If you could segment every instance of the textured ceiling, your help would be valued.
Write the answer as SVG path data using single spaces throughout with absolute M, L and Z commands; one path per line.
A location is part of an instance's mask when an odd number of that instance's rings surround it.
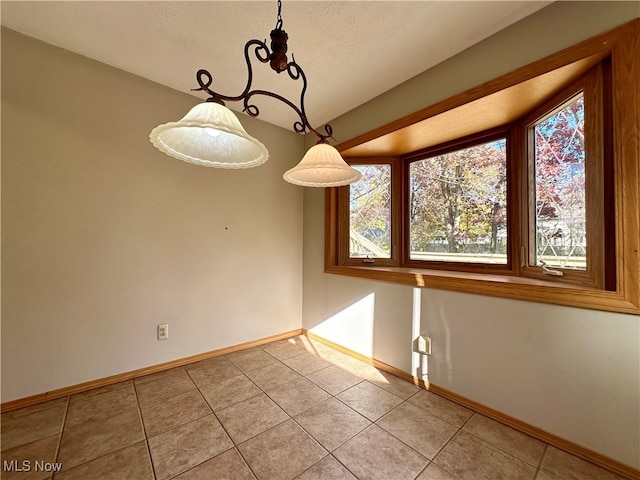
M 282 7 L 283 27 L 289 35 L 289 55 L 293 54 L 307 76 L 309 85 L 306 97 L 306 109 L 310 122 L 317 127 L 375 97 L 547 5 L 552 2 L 418 1 L 284 1 Z M 246 41 L 254 38 L 265 41 L 275 25 L 277 8 L 275 1 L 240 2 L 180 1 L 109 2 L 91 1 L 1 1 L 1 22 L 3 26 L 184 92 L 196 87 L 195 72 L 203 67 L 213 74 L 213 89 L 225 95 L 238 95 L 245 86 L 247 72 L 243 52 Z M 252 56 L 254 71 L 254 87 L 277 92 L 298 103 L 302 83 L 289 79 L 286 73 L 277 74 Z M 256 100 L 262 120 L 290 129 L 296 117 L 289 108 L 270 99 Z M 232 109 L 241 109 L 241 103 L 228 103 Z

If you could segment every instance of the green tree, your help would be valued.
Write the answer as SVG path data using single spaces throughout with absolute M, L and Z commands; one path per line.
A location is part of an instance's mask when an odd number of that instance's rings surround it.
M 390 252 L 391 193 L 390 189 L 391 175 L 390 165 L 367 165 L 354 167 L 362 173 L 362 179 L 350 186 L 350 227 L 351 231 L 373 243 L 377 247 L 385 251 Z
M 410 170 L 410 215 L 412 251 L 432 251 L 435 243 L 444 243 L 447 253 L 462 253 L 468 244 L 483 245 L 481 253 L 496 253 L 498 249 L 498 232 L 506 226 L 506 167 L 505 140 L 500 140 L 443 154 L 412 163 Z

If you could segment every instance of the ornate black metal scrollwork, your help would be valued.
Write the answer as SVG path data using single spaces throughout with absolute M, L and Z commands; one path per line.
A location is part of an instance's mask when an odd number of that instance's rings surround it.
M 271 49 L 267 46 L 266 41 L 261 41 L 256 39 L 250 40 L 245 44 L 244 55 L 247 67 L 247 82 L 243 92 L 236 96 L 224 95 L 211 89 L 213 78 L 210 72 L 201 68 L 196 74 L 196 78 L 199 88 L 192 89 L 192 91 L 203 91 L 211 96 L 207 100 L 225 105 L 224 101 L 243 101 L 244 106 L 243 111 L 254 118 L 260 114 L 258 107 L 250 100 L 255 96 L 267 96 L 281 101 L 293 109 L 301 120 L 294 122 L 293 128 L 298 133 L 306 133 L 307 130 L 319 137 L 319 143 L 326 143 L 327 139 L 332 137 L 332 129 L 330 125 L 324 126 L 325 134 L 321 133 L 312 127 L 308 120 L 305 109 L 305 96 L 307 88 L 307 78 L 302 69 L 293 56 L 289 63 L 286 56 L 288 35 L 282 28 L 281 7 L 282 2 L 278 1 L 278 13 L 276 27 L 271 32 Z M 300 107 L 288 99 L 278 94 L 264 90 L 252 89 L 253 71 L 250 56 L 252 46 L 256 57 L 261 63 L 269 63 L 271 68 L 279 74 L 286 70 L 290 78 L 294 80 L 302 79 L 303 84 L 300 96 Z

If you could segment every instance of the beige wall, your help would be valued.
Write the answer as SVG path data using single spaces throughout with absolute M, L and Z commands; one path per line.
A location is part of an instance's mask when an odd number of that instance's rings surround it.
M 327 274 L 323 274 L 323 192 L 306 189 L 304 195 L 304 274 L 303 327 L 336 342 L 418 376 L 419 359 L 412 351 L 412 341 L 420 332 L 433 338 L 433 353 L 424 369 L 431 382 L 634 467 L 640 467 L 640 317 L 428 289 L 419 289 Z M 343 141 L 396 119 L 640 16 L 640 2 L 559 2 L 550 6 L 381 96 L 331 122 L 338 141 Z
M 323 274 L 323 190 L 304 189 L 304 263 L 302 237 L 302 189 L 284 183 L 280 175 L 303 155 L 301 141 L 292 133 L 243 116 L 243 125 L 270 148 L 271 160 L 262 167 L 240 172 L 205 169 L 177 161 L 155 150 L 146 138 L 155 125 L 179 118 L 196 102 L 193 98 L 47 45 L 2 31 L 2 402 L 297 328 L 302 314 L 304 327 L 415 375 L 417 364 L 410 345 L 417 331 L 432 335 L 434 344 L 428 367 L 430 381 L 633 466 L 639 468 L 640 321 L 638 317 L 426 289 L 419 289 Z M 337 139 L 341 142 L 640 15 L 639 2 L 559 2 L 332 122 Z M 163 343 L 155 340 L 156 324 L 169 322 L 171 338 Z
M 283 182 L 281 175 L 303 155 L 303 140 L 291 132 L 242 115 L 242 124 L 269 148 L 271 156 L 267 164 L 251 170 L 231 171 L 204 168 L 175 160 L 154 149 L 147 137 L 154 126 L 181 118 L 198 99 L 3 29 L 2 42 L 2 402 L 300 328 L 302 301 L 302 189 Z M 156 324 L 169 323 L 170 339 L 156 341 Z

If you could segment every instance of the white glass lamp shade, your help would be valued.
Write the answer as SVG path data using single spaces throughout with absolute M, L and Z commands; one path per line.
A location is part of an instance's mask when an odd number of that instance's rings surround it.
M 283 177 L 286 182 L 302 186 L 319 187 L 330 187 L 347 185 L 359 180 L 361 176 L 360 172 L 352 168 L 345 162 L 336 148 L 326 143 L 320 143 L 309 149 L 298 165 L 284 173 Z
M 233 112 L 224 106 L 215 102 L 205 102 L 194 107 L 179 122 L 172 122 L 161 125 L 152 130 L 150 134 L 150 139 L 153 145 L 166 154 L 186 162 L 211 167 L 233 169 L 248 168 L 260 165 L 268 160 L 268 151 L 264 145 L 246 132 Z

